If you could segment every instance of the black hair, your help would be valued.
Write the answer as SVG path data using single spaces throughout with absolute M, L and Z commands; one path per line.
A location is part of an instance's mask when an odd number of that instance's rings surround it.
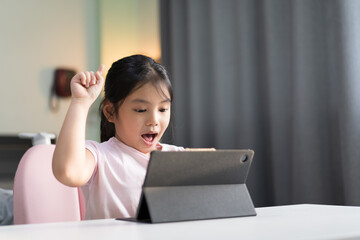
M 113 105 L 115 114 L 127 96 L 140 87 L 150 82 L 156 86 L 158 90 L 160 90 L 165 97 L 166 95 L 159 86 L 161 84 L 165 84 L 170 96 L 170 103 L 173 99 L 173 89 L 166 70 L 163 66 L 151 58 L 143 55 L 133 55 L 121 59 L 113 63 L 106 77 L 104 89 L 104 97 L 100 106 L 101 119 L 100 130 L 100 136 L 101 142 L 106 141 L 115 136 L 115 127 L 113 123 L 108 121 L 103 112 L 103 106 L 106 101 L 109 101 Z

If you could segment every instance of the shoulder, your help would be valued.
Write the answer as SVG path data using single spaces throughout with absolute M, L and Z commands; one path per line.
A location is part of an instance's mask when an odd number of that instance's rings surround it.
M 94 153 L 98 153 L 100 151 L 105 147 L 105 149 L 107 144 L 108 146 L 108 143 L 106 142 L 101 143 L 91 140 L 86 140 L 85 145 L 86 149 L 87 149 L 94 154 Z
M 85 144 L 85 148 L 90 151 L 95 158 L 96 161 L 98 161 L 99 157 L 103 155 L 106 155 L 106 153 L 115 151 L 113 150 L 114 147 L 112 143 L 111 138 L 110 140 L 100 143 L 96 141 L 90 140 L 86 140 Z
M 110 162 L 114 161 L 117 162 L 122 161 L 126 159 L 138 158 L 139 156 L 138 152 L 113 137 L 114 138 L 111 138 L 107 141 L 100 143 L 95 141 L 89 140 L 86 141 L 86 146 L 85 144 L 86 149 L 92 153 L 97 161 L 101 160 L 102 161 L 106 161 Z M 142 156 L 140 153 L 140 157 L 147 159 L 147 156 Z
M 165 144 L 161 143 L 162 149 L 162 151 L 184 151 L 186 150 L 182 147 L 173 145 Z

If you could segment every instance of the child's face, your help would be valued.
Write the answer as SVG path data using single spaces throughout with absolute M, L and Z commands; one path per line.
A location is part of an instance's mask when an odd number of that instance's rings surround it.
M 116 137 L 125 144 L 134 148 L 143 153 L 148 154 L 152 151 L 157 149 L 156 147 L 162 136 L 169 124 L 170 118 L 170 108 L 171 106 L 169 93 L 165 85 L 160 84 L 161 89 L 157 89 L 152 83 L 147 83 L 126 97 L 119 109 L 114 121 L 116 132 Z

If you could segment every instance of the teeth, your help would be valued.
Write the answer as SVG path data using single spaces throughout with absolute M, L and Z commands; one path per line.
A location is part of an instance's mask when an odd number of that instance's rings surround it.
M 155 139 L 155 134 L 144 134 L 143 137 L 146 141 L 151 141 L 149 142 L 153 141 L 154 137 Z

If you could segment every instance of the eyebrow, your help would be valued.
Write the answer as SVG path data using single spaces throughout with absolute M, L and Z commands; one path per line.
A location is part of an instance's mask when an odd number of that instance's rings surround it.
M 141 103 L 150 104 L 150 102 L 144 99 L 137 98 L 139 99 L 135 99 L 130 102 L 135 103 Z M 170 99 L 166 99 L 160 102 L 161 103 L 166 103 L 170 102 Z

